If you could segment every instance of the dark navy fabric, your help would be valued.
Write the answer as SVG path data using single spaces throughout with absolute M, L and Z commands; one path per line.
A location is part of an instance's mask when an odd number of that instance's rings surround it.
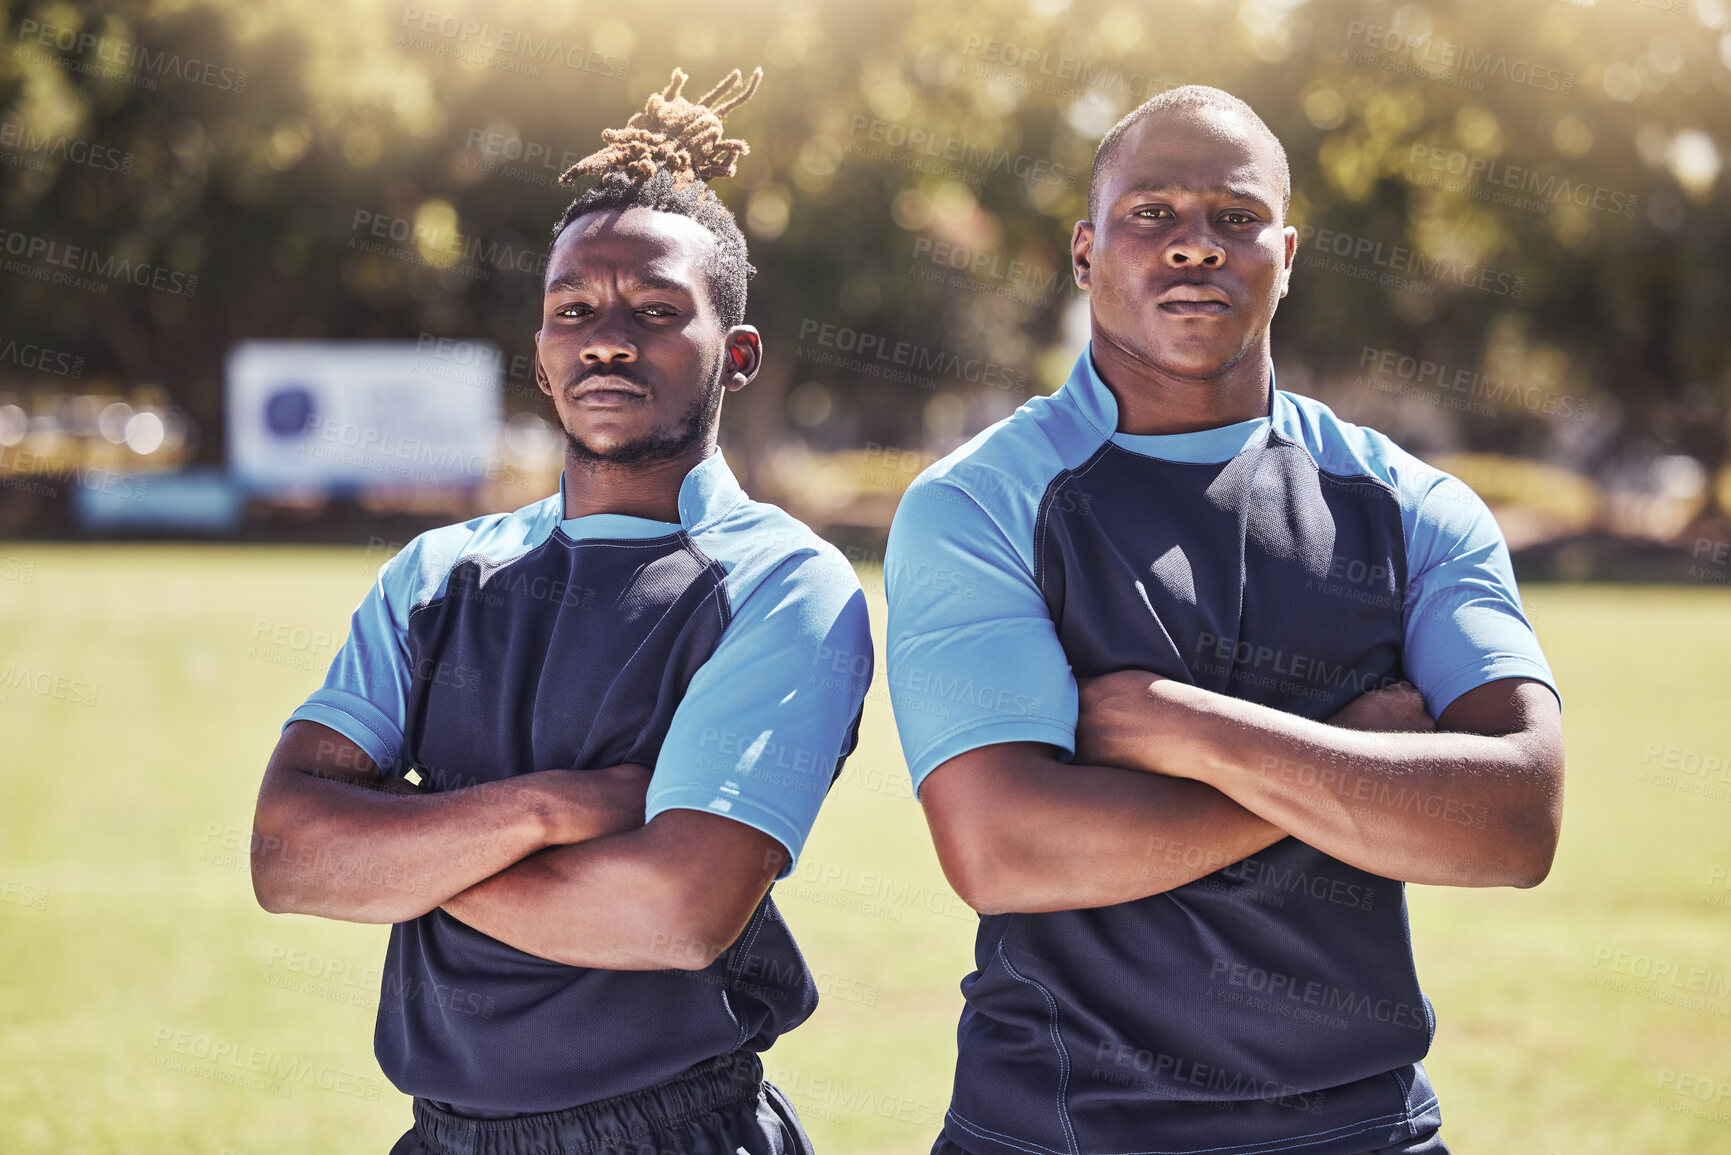
M 686 688 L 718 642 L 730 614 L 719 566 L 695 551 L 681 533 L 647 540 L 572 541 L 556 529 L 539 547 L 501 567 L 482 557 L 464 557 L 452 568 L 444 596 L 415 608 L 409 618 L 409 658 L 413 670 L 404 753 L 436 790 L 446 790 L 504 778 L 527 769 L 652 764 Z M 575 607 L 541 592 L 550 590 L 581 590 Z
M 1415 1138 L 1403 1141 L 1395 1145 L 1365 1150 L 1361 1155 L 1449 1155 L 1449 1151 L 1438 1130 L 1431 1130 Z M 930 1155 L 968 1155 L 967 1150 L 941 1134 L 932 1147 Z M 402 1155 L 419 1155 L 414 1152 L 407 1152 Z M 391 1155 L 400 1155 L 395 1151 Z
M 518 1117 L 502 1122 L 484 1122 L 455 1116 L 422 1099 L 413 1102 L 415 1124 L 393 1147 L 389 1155 L 812 1155 L 813 1148 L 791 1103 L 778 1087 L 762 1078 L 762 1066 L 754 1052 L 743 1051 L 703 1062 L 666 1083 L 559 1112 Z
M 840 554 L 779 510 L 745 499 L 718 453 L 693 469 L 682 487 L 680 524 L 607 514 L 563 520 L 559 494 L 521 510 L 424 534 L 384 566 L 322 688 L 291 716 L 331 725 L 358 743 L 387 774 L 415 768 L 432 790 L 458 789 L 548 768 L 589 769 L 636 762 L 653 767 L 646 818 L 674 808 L 706 810 L 757 827 L 787 847 L 789 874 L 821 802 L 854 744 L 872 657 L 862 591 Z M 573 967 L 534 956 L 471 928 L 440 909 L 391 928 L 374 1045 L 382 1069 L 402 1091 L 468 1117 L 491 1118 L 556 1111 L 657 1085 L 712 1057 L 762 1049 L 809 1016 L 818 1001 L 816 986 L 772 898 L 766 894 L 737 941 L 706 969 L 646 971 Z
M 1135 667 L 1318 720 L 1392 679 L 1413 679 L 1435 714 L 1472 685 L 1516 675 L 1553 683 L 1515 594 L 1500 533 L 1469 490 L 1314 402 L 1275 391 L 1270 416 L 1192 435 L 1116 434 L 1116 404 L 1084 353 L 1064 390 L 1034 401 L 921 476 L 898 512 L 887 559 L 889 682 L 914 782 L 957 753 L 992 742 L 1037 741 L 1074 751 L 1075 680 Z M 1405 1143 L 1441 1122 L 1422 1064 L 1435 1024 L 1413 968 L 1403 887 L 1290 838 L 1166 893 L 1098 909 L 982 916 L 958 1034 L 958 1070 L 943 1139 L 972 1154 L 1359 1153 Z M 1356 802 L 1428 812 L 1438 800 L 1383 790 Z M 1437 820 L 1473 822 L 1475 815 L 1441 808 Z M 1149 853 L 1190 856 L 1151 837 Z

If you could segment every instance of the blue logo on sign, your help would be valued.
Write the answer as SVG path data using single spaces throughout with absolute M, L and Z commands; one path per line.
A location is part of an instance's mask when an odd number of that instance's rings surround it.
M 317 408 L 315 398 L 311 390 L 301 384 L 289 384 L 278 388 L 269 396 L 264 408 L 265 425 L 271 434 L 279 438 L 298 438 L 305 434 L 315 419 Z

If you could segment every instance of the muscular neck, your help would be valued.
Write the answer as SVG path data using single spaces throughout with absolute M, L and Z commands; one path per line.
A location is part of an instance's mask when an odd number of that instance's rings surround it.
M 681 521 L 678 499 L 683 481 L 690 470 L 717 450 L 713 436 L 675 457 L 657 461 L 619 465 L 578 458 L 567 447 L 563 491 L 565 519 L 600 513 L 611 513 L 669 522 Z
M 1231 364 L 1203 378 L 1184 376 L 1162 369 L 1113 341 L 1094 326 L 1091 357 L 1096 371 L 1118 402 L 1120 432 L 1136 434 L 1176 434 L 1220 427 L 1270 414 L 1272 362 L 1267 330 Z

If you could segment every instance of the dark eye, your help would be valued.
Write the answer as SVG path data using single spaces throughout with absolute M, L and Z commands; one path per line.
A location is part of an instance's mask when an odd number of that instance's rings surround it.
M 587 303 L 580 302 L 577 302 L 561 306 L 555 310 L 555 315 L 563 316 L 582 315 L 572 311 L 576 310 L 582 310 L 584 314 L 593 311 Z
M 1236 224 L 1243 224 L 1254 223 L 1256 218 L 1250 213 L 1239 210 L 1235 210 L 1225 214 L 1226 219 L 1231 223 Z
M 673 316 L 677 315 L 676 311 L 669 306 L 660 304 L 655 304 L 642 307 L 639 312 L 654 316 Z
M 1162 206 L 1144 206 L 1133 211 L 1132 215 L 1138 215 L 1164 213 L 1169 211 Z

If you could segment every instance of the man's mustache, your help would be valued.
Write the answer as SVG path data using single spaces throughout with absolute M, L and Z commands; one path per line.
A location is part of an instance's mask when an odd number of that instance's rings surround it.
M 602 364 L 588 367 L 580 370 L 569 380 L 569 386 L 574 387 L 594 377 L 607 377 L 627 381 L 645 390 L 649 389 L 648 382 L 627 367 Z

